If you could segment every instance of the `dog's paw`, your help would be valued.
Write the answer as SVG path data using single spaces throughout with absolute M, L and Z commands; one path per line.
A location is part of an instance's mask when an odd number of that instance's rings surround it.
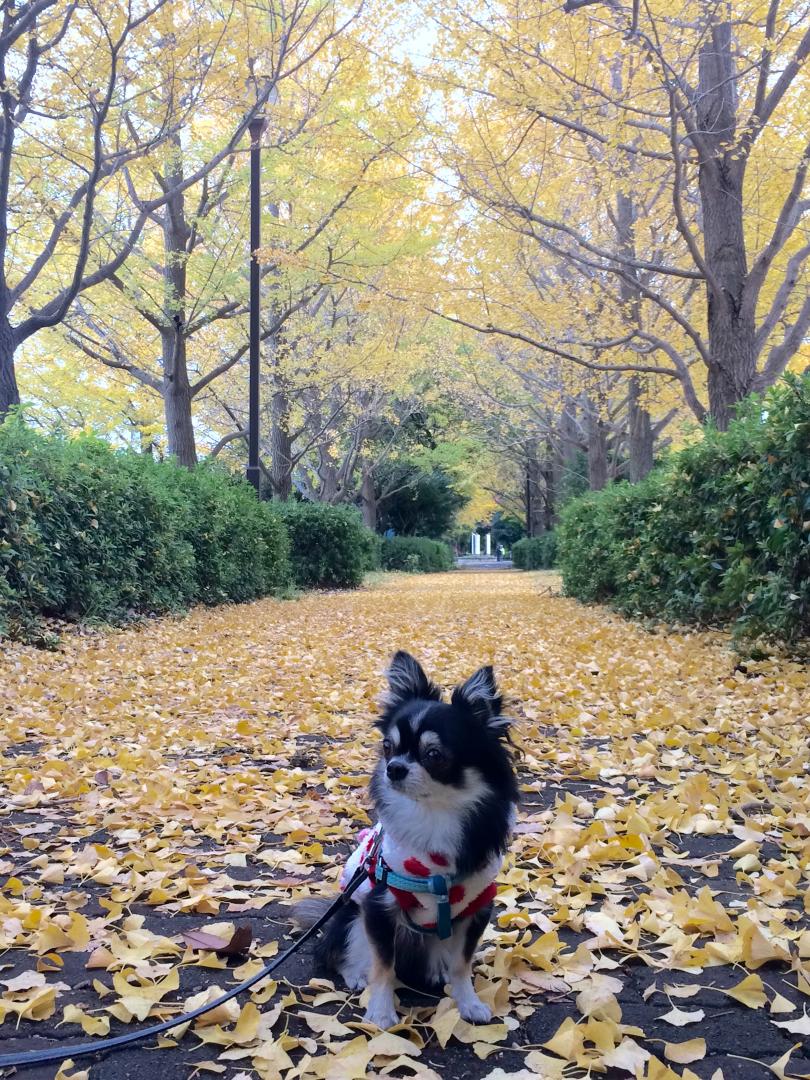
M 489 1006 L 473 995 L 469 998 L 457 1003 L 460 1015 L 466 1021 L 472 1023 L 485 1023 L 492 1019 L 492 1012 Z
M 395 1009 L 384 1007 L 375 1007 L 370 1004 L 364 1016 L 364 1021 L 377 1027 L 381 1030 L 386 1030 L 394 1026 L 399 1023 L 399 1018 Z
M 353 974 L 343 978 L 349 990 L 354 991 L 362 991 L 367 985 L 367 977 L 363 974 Z

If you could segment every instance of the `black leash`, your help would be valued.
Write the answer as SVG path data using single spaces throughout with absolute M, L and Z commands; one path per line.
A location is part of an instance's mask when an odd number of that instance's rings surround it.
M 358 869 L 346 887 L 315 923 L 310 927 L 283 953 L 255 974 L 212 1002 L 174 1018 L 142 1029 L 99 1041 L 84 1042 L 70 1046 L 0 1055 L 0 1068 L 58 1062 L 92 1054 L 104 1052 L 147 1039 L 192 1021 L 226 1003 L 264 979 L 273 972 L 322 928 L 368 876 L 365 863 Z

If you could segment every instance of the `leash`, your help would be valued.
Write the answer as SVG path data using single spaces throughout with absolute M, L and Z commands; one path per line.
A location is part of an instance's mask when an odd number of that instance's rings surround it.
M 341 893 L 311 927 L 304 932 L 286 951 L 265 966 L 257 973 L 236 986 L 212 1002 L 174 1018 L 142 1029 L 99 1041 L 84 1042 L 70 1046 L 0 1055 L 0 1069 L 11 1067 L 60 1062 L 65 1060 L 108 1051 L 162 1034 L 184 1024 L 189 1023 L 233 999 L 270 975 L 322 928 L 368 877 L 365 861 Z

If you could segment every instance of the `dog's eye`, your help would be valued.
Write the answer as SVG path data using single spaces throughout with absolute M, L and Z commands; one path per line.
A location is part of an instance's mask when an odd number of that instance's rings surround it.
M 392 745 L 391 740 L 387 738 L 383 740 L 382 747 L 384 755 L 386 758 L 390 757 L 393 748 Z
M 444 756 L 441 750 L 436 747 L 432 746 L 425 751 L 425 760 L 434 764 L 440 762 Z

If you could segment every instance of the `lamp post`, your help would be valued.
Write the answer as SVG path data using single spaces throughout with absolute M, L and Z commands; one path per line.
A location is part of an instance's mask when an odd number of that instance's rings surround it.
M 261 474 L 259 465 L 260 353 L 260 268 L 256 254 L 261 242 L 261 179 L 260 168 L 261 138 L 268 122 L 264 115 L 258 115 L 249 122 L 249 132 L 251 141 L 250 158 L 250 246 L 249 361 L 249 408 L 247 480 L 253 485 L 258 495 L 260 490 Z

